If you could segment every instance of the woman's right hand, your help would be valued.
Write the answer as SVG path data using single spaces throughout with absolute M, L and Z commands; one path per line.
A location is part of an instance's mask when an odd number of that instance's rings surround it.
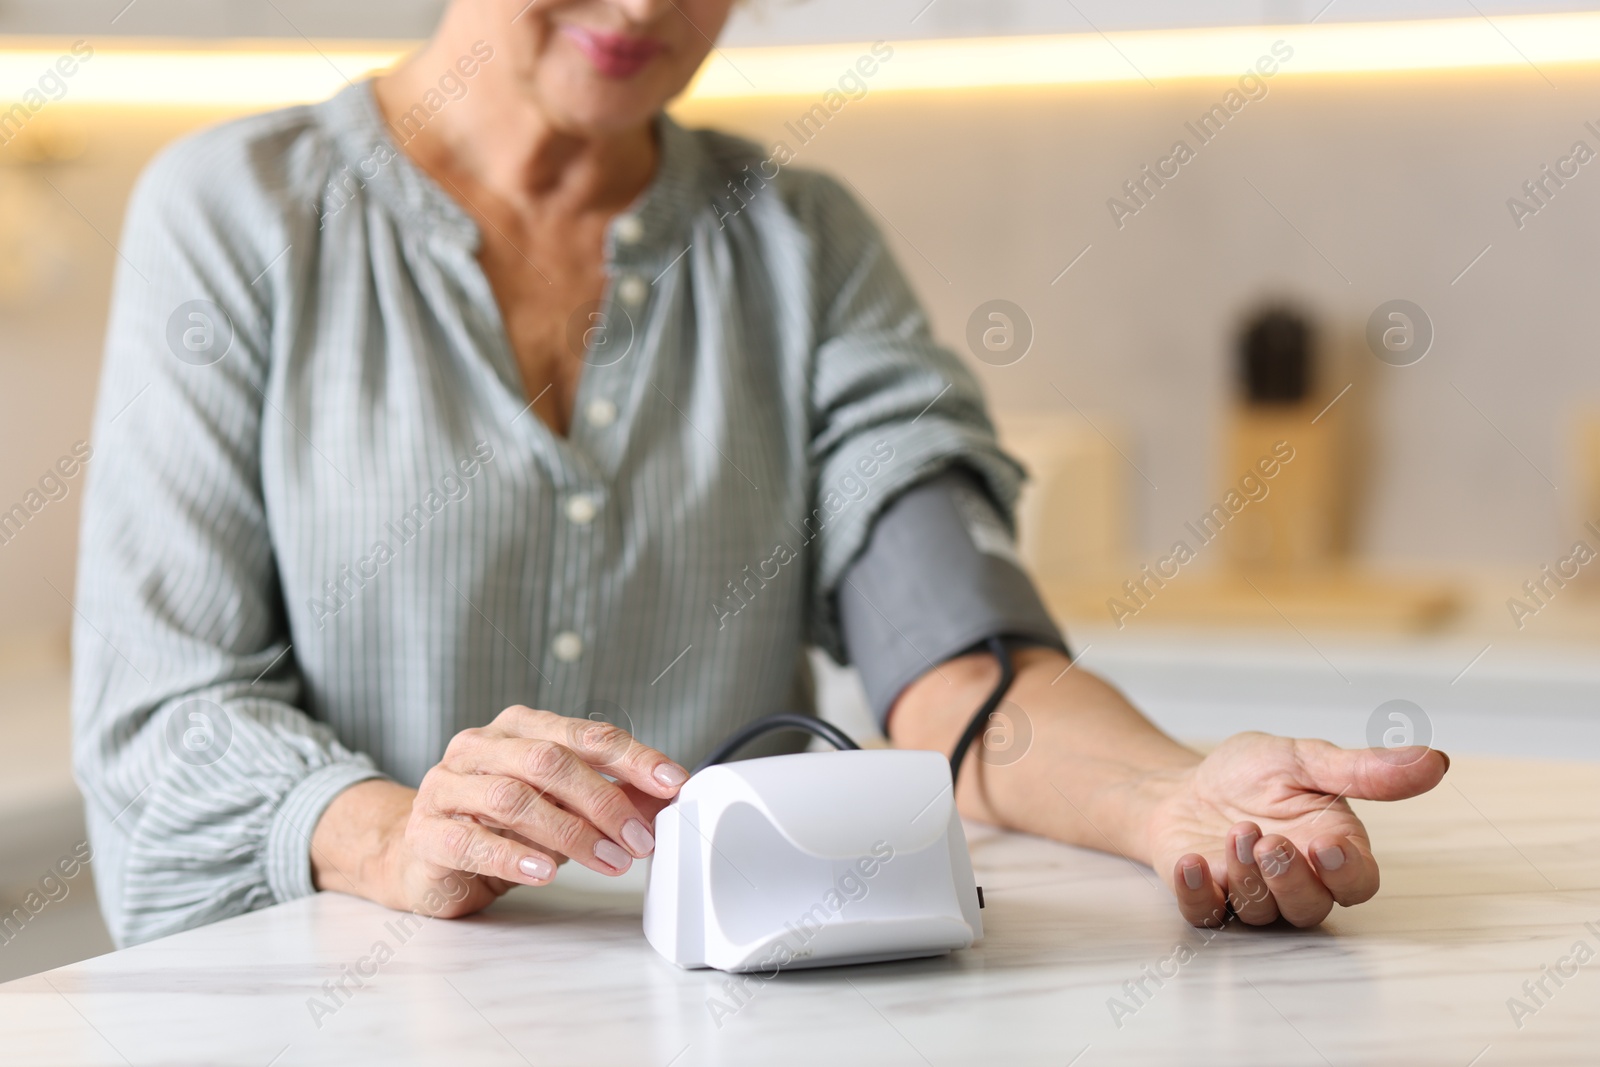
M 653 851 L 653 819 L 689 777 L 683 768 L 614 725 L 516 706 L 506 709 L 489 725 L 459 732 L 415 792 L 388 781 L 362 782 L 336 797 L 317 825 L 312 844 L 313 875 L 318 888 L 350 892 L 396 908 L 448 918 L 476 912 L 515 885 L 546 885 L 567 857 L 605 875 L 618 875 Z

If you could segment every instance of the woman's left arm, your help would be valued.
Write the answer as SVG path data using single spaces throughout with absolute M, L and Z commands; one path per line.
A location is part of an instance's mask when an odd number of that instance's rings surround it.
M 1018 674 L 1007 700 L 1029 718 L 1033 738 L 1026 756 L 1002 767 L 969 755 L 957 798 L 964 815 L 1019 830 L 1114 852 L 1154 866 L 1176 895 L 1185 918 L 1202 926 L 1225 922 L 1228 904 L 1246 923 L 1267 923 L 1281 916 L 1299 925 L 1315 925 L 1338 903 L 1358 904 L 1377 892 L 1378 872 L 1364 829 L 1343 798 L 1397 800 L 1425 792 L 1440 781 L 1449 761 L 1426 749 L 1346 751 L 1327 743 L 1245 734 L 1230 739 L 1205 758 L 1164 735 L 1113 688 L 1053 650 L 1035 647 L 1016 654 Z M 836 182 L 812 175 L 804 223 L 815 236 L 819 342 L 812 384 L 815 504 L 827 517 L 814 544 L 811 640 L 843 661 L 846 654 L 838 616 L 839 593 L 880 518 L 899 495 L 956 466 L 977 477 L 992 504 L 1009 513 L 1020 487 L 1023 471 L 1000 450 L 975 377 L 961 361 L 933 340 L 924 314 L 869 214 Z M 999 677 L 990 654 L 956 656 L 924 649 L 930 669 L 894 698 L 887 727 L 896 745 L 949 752 Z M 860 490 L 839 500 L 841 486 Z
M 1198 926 L 1222 926 L 1229 907 L 1245 923 L 1260 925 L 1283 918 L 1297 926 L 1318 925 L 1337 903 L 1350 907 L 1374 896 L 1380 876 L 1366 832 L 1345 799 L 1400 800 L 1426 792 L 1441 781 L 1449 758 L 1426 748 L 1346 750 L 1324 741 L 1290 739 L 1255 733 L 1235 735 L 1205 757 L 1175 742 L 1142 716 L 1119 691 L 1054 650 L 1034 648 L 1015 653 L 1016 679 L 1006 699 L 1032 738 L 1022 757 L 990 762 L 976 745 L 963 766 L 956 799 L 964 816 L 1125 856 L 1153 867 L 1174 894 L 1185 919 Z M 949 751 L 1000 675 L 993 657 L 983 652 L 942 663 L 903 691 L 890 713 L 889 732 L 898 746 Z

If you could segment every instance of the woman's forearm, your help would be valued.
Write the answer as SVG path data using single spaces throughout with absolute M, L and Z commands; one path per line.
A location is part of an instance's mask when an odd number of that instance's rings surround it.
M 985 749 L 980 736 L 962 768 L 956 799 L 966 817 L 1150 862 L 1149 810 L 1176 777 L 1199 762 L 1202 757 L 1163 734 L 1110 685 L 1050 649 L 1030 648 L 1015 652 L 1016 679 L 999 711 L 1009 719 L 1010 742 L 1004 749 Z M 999 667 L 988 653 L 978 653 L 942 663 L 908 687 L 895 704 L 889 722 L 891 737 L 898 746 L 950 752 L 969 720 L 999 680 Z

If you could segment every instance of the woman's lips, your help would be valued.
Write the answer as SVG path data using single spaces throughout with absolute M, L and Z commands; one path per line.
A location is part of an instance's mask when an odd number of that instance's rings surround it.
M 569 25 L 561 27 L 561 32 L 574 42 L 601 74 L 607 77 L 622 79 L 630 78 L 657 56 L 664 46 L 654 39 L 608 33 Z

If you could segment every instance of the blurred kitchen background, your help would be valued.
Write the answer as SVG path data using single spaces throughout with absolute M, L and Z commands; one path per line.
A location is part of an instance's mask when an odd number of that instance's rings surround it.
M 677 117 L 735 130 L 845 178 L 871 207 L 927 305 L 936 331 L 982 376 L 1005 436 L 1036 474 L 1022 517 L 1023 542 L 1085 665 L 1114 677 L 1169 730 L 1203 742 L 1246 727 L 1317 735 L 1359 746 L 1397 729 L 1450 750 L 1600 759 L 1600 378 L 1600 161 L 1600 14 L 1592 3 L 1425 0 L 748 0 Z M 387 62 L 429 31 L 441 0 L 0 0 L 0 514 L 0 580 L 0 980 L 108 949 L 87 872 L 54 890 L 40 880 L 82 840 L 81 804 L 69 771 L 68 648 L 82 472 L 62 460 L 87 443 L 123 203 L 143 164 L 174 137 L 234 115 L 321 96 Z M 860 725 L 849 674 L 825 674 L 827 712 Z M 834 99 L 826 95 L 876 40 L 894 54 Z M 94 49 L 71 77 L 40 81 L 78 41 Z M 1267 463 L 1282 440 L 1294 458 Z

